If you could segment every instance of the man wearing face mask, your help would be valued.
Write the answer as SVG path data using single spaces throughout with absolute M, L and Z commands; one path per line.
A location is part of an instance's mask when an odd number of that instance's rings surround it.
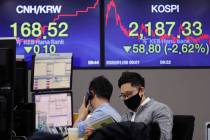
M 79 115 L 77 120 L 75 121 L 74 126 L 79 128 L 79 132 L 82 137 L 85 133 L 88 136 L 92 134 L 93 130 L 89 125 L 90 124 L 101 118 L 102 118 L 108 115 L 112 117 L 114 120 L 118 122 L 121 121 L 121 117 L 119 113 L 110 105 L 110 99 L 112 94 L 113 88 L 112 84 L 110 83 L 108 79 L 107 79 L 103 76 L 99 76 L 95 78 L 90 82 L 88 96 L 90 96 L 89 99 L 89 104 L 87 107 L 85 104 L 85 98 L 79 110 Z M 90 117 L 87 117 L 89 112 L 89 107 L 92 107 L 93 111 L 89 116 Z
M 160 140 L 171 140 L 172 138 L 173 117 L 173 113 L 172 112 L 168 106 L 155 100 L 145 96 L 145 81 L 143 77 L 139 74 L 134 72 L 123 72 L 121 76 L 118 81 L 118 85 L 120 89 L 121 92 L 120 97 L 124 102 L 126 106 L 130 109 L 130 112 L 126 113 L 121 120 L 126 121 L 139 122 L 143 122 L 147 124 L 151 122 L 156 122 L 158 123 L 161 130 L 161 136 Z

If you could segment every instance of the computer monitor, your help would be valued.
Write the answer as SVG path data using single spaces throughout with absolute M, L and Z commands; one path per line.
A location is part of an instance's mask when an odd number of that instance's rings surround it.
M 16 39 L 12 38 L 0 38 L 0 89 L 9 89 L 13 90 L 14 89 L 15 69 L 15 62 L 16 44 Z
M 20 103 L 27 103 L 28 99 L 28 75 L 27 62 L 22 59 L 23 60 L 17 60 L 16 58 L 16 70 L 15 87 L 14 100 L 14 104 L 17 105 Z
M 5 89 L 0 89 L 0 138 L 3 140 L 11 140 L 11 132 L 13 125 L 13 92 L 11 90 Z
M 72 126 L 72 100 L 71 93 L 67 92 L 62 92 L 64 93 L 54 93 L 34 95 L 34 98 L 36 106 L 36 129 L 40 130 L 41 131 L 46 131 L 50 128 L 57 127 L 65 127 Z
M 60 53 L 56 54 L 39 54 L 33 57 L 32 79 L 32 85 L 31 87 L 32 91 L 52 90 L 56 90 L 67 89 L 67 90 L 71 89 L 71 85 L 72 65 L 72 54 L 70 53 Z
M 205 133 L 206 137 L 205 140 L 210 140 L 210 122 L 206 122 L 205 129 Z
M 208 140 L 210 140 L 210 128 L 207 129 L 208 131 L 207 137 L 208 135 Z
M 32 136 L 33 132 L 34 134 L 35 128 L 35 103 L 22 103 L 18 104 L 14 111 L 14 130 L 17 136 L 24 136 L 28 137 Z

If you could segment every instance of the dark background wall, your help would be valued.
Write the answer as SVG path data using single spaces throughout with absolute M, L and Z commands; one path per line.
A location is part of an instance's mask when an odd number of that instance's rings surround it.
M 195 124 L 194 136 L 193 140 L 204 140 L 204 130 L 205 122 L 210 121 L 210 69 L 153 69 L 149 70 L 147 69 L 143 70 L 137 69 L 129 70 L 138 72 L 144 76 L 146 81 L 146 95 L 151 97 L 168 105 L 172 110 L 176 114 L 183 114 L 194 115 L 196 119 Z M 113 106 L 121 112 L 126 111 L 125 107 L 121 100 L 118 98 L 119 90 L 117 84 L 118 79 L 123 71 L 127 70 L 73 70 L 73 86 L 74 112 L 78 112 L 82 99 L 84 95 L 88 89 L 89 81 L 95 77 L 101 75 L 105 76 L 113 83 L 114 89 L 112 98 L 111 102 Z

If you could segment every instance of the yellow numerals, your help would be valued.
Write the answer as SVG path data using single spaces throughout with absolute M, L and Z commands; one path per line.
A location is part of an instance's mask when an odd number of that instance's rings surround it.
M 20 35 L 25 38 L 32 37 L 37 37 L 41 36 L 41 35 L 46 33 L 49 37 L 67 37 L 70 35 L 67 32 L 69 27 L 67 23 L 65 22 L 55 23 L 57 22 L 49 22 L 49 24 L 45 26 L 42 26 L 41 23 L 37 22 L 32 23 L 26 22 L 20 24 L 20 30 L 18 30 L 18 26 L 19 27 L 17 22 L 16 22 L 11 25 L 10 24 L 10 28 L 12 28 L 13 34 L 14 37 L 18 37 Z M 18 34 L 18 31 L 20 31 L 20 34 Z M 47 29 L 42 29 L 43 27 Z

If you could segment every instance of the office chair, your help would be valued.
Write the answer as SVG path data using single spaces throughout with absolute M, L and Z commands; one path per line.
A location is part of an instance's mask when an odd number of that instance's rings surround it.
M 172 136 L 172 140 L 192 140 L 194 128 L 194 125 L 195 117 L 191 115 L 174 115 L 173 122 Z

